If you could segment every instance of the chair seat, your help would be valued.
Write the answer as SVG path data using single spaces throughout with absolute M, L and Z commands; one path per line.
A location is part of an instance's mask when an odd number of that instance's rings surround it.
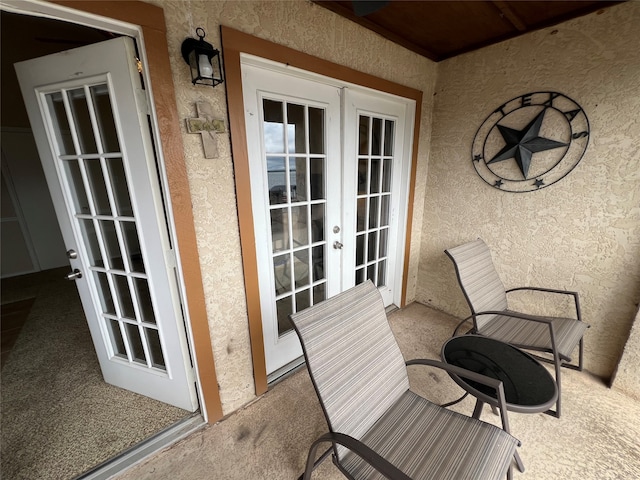
M 509 316 L 510 311 L 505 311 L 505 315 L 498 315 L 487 324 L 482 327 L 478 333 L 520 347 L 544 351 L 551 351 L 551 343 L 548 324 Z M 560 356 L 564 359 L 570 361 L 570 355 L 580 341 L 588 327 L 586 323 L 571 318 L 549 317 L 554 319 L 554 327 L 556 339 L 556 347 Z
M 408 390 L 398 400 L 368 431 L 361 440 L 413 479 L 464 480 L 482 480 L 502 479 L 514 455 L 518 440 L 499 428 L 443 408 L 434 404 Z M 347 452 L 339 465 L 356 480 L 385 479 L 381 475 L 354 453 Z

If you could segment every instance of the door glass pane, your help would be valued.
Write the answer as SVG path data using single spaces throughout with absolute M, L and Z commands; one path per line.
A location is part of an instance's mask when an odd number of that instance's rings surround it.
M 357 201 L 357 222 L 356 220 L 357 232 L 365 231 L 366 226 L 366 216 L 367 202 L 366 198 L 359 198 Z
M 310 158 L 310 196 L 311 200 L 325 199 L 325 187 L 324 158 Z
M 124 221 L 120 222 L 128 257 L 130 270 L 134 272 L 144 273 L 145 269 L 136 226 L 134 221 Z
M 108 196 L 107 189 L 105 184 L 100 160 L 97 159 L 93 160 L 85 160 L 84 163 L 93 199 L 93 204 L 96 215 L 110 215 L 112 214 Z
M 291 104 L 287 104 L 287 129 L 288 153 L 306 153 L 306 132 L 305 109 L 304 105 Z
M 368 189 L 367 185 L 368 185 L 368 159 L 360 159 L 358 162 L 358 172 L 357 183 L 358 181 L 357 189 L 358 195 L 362 195 L 367 193 Z
M 378 263 L 377 281 L 377 284 L 375 284 L 379 287 L 386 285 L 386 264 L 387 262 L 388 261 L 384 260 Z
M 127 318 L 135 320 L 136 318 L 132 298 L 126 276 L 120 275 L 112 275 L 114 282 L 118 299 L 118 303 L 121 310 L 121 316 Z
M 382 120 L 379 118 L 373 118 L 371 145 L 371 155 L 381 155 L 382 128 Z
M 80 146 L 80 154 L 89 154 L 98 152 L 93 130 L 91 122 L 91 118 L 84 89 L 75 89 L 68 92 L 68 96 L 71 108 L 75 128 Z
M 117 356 L 127 358 L 126 351 L 124 341 L 120 328 L 120 324 L 117 320 L 109 319 L 107 322 L 107 327 L 112 344 L 112 347 L 115 355 Z
M 95 282 L 102 307 L 102 312 L 108 314 L 112 315 L 116 315 L 115 309 L 106 273 L 102 272 L 94 271 Z
M 363 283 L 365 280 L 364 274 L 365 270 L 364 268 L 360 268 L 355 270 L 355 284 L 357 285 Z
M 76 214 L 91 214 L 90 210 L 89 203 L 84 186 L 78 160 L 72 159 L 73 160 L 68 160 L 63 163 L 71 192 L 71 194 Z
M 291 291 L 291 283 L 290 260 L 290 253 L 274 257 L 273 262 L 276 294 L 280 295 Z
M 384 156 L 392 156 L 393 154 L 395 122 L 391 120 L 385 120 L 384 148 Z
M 108 268 L 121 270 L 125 270 L 123 257 L 120 248 L 116 232 L 116 227 L 113 221 L 100 220 L 99 223 L 102 234 L 103 242 L 104 243 L 108 259 L 109 266 Z
M 324 282 L 323 284 L 318 285 L 313 287 L 313 303 L 316 304 L 326 299 L 325 286 Z
M 285 153 L 283 102 L 263 99 L 264 125 L 264 133 L 265 149 L 266 153 Z
M 381 197 L 380 226 L 389 226 L 389 211 L 390 195 L 385 195 Z
M 309 284 L 310 279 L 309 260 L 309 251 L 306 249 L 294 253 L 294 263 L 295 281 L 295 285 L 296 289 L 303 287 Z
M 382 186 L 382 192 L 391 192 L 391 169 L 392 161 L 389 159 L 384 159 L 383 163 Z
M 296 158 L 294 161 L 295 168 L 291 170 L 291 188 L 292 202 L 302 202 L 308 200 L 307 187 L 307 158 Z
M 144 352 L 144 348 L 142 343 L 142 339 L 137 325 L 125 322 L 124 323 L 129 346 L 133 361 L 137 363 L 146 364 L 146 356 Z
M 164 369 L 166 368 L 161 345 L 158 331 L 154 329 L 146 328 L 145 327 L 144 331 L 146 335 L 148 342 L 151 359 L 152 366 L 156 368 Z
M 369 117 L 365 116 L 359 116 L 358 141 L 358 155 L 369 155 Z
M 370 229 L 378 227 L 379 223 L 378 222 L 378 209 L 379 197 L 370 197 L 369 216 L 369 224 L 368 228 Z
M 377 247 L 377 231 L 374 231 L 368 234 L 367 257 L 368 263 L 376 259 Z
M 371 174 L 370 189 L 370 193 L 379 193 L 380 191 L 381 171 L 380 173 L 382 163 L 380 159 L 371 159 Z
M 90 90 L 97 122 L 99 130 L 101 143 L 103 152 L 119 152 L 120 150 L 111 103 L 109 95 L 108 88 L 106 84 L 90 86 Z
M 324 245 L 323 245 L 312 248 L 312 263 L 313 281 L 316 282 L 325 278 L 324 269 Z
M 282 209 L 279 208 L 271 210 L 270 214 L 271 218 L 271 234 L 272 238 L 273 252 L 279 252 L 289 248 L 288 211 L 286 208 Z
M 105 266 L 99 244 L 95 228 L 94 221 L 90 219 L 79 219 L 78 221 L 84 242 L 83 242 L 89 258 L 88 259 L 91 266 L 103 267 Z
M 111 158 L 106 160 L 108 169 L 108 174 L 116 206 L 117 215 L 122 216 L 133 216 L 133 208 L 130 199 L 127 181 L 122 158 Z
M 301 311 L 307 308 L 311 305 L 310 290 L 308 289 L 303 290 L 303 291 L 296 293 L 296 311 Z
M 46 100 L 49 112 L 53 125 L 58 148 L 61 155 L 72 155 L 76 154 L 67 117 L 65 106 L 63 102 L 63 97 L 61 92 L 57 92 L 46 95 Z
M 148 280 L 141 278 L 133 278 L 134 287 L 135 287 L 137 295 L 139 310 L 142 316 L 141 321 L 155 324 L 156 322 L 151 298 L 149 289 Z
M 277 322 L 278 326 L 278 331 L 279 337 L 293 328 L 288 317 L 292 312 L 293 314 L 292 296 L 288 296 L 276 301 Z
M 387 245 L 388 229 L 386 228 L 380 230 L 378 257 L 386 257 L 387 255 Z
M 308 108 L 309 122 L 309 153 L 314 154 L 325 154 L 324 123 L 325 125 L 324 114 L 324 110 L 319 108 L 310 107 Z
M 311 225 L 312 243 L 320 242 L 324 240 L 325 211 L 325 204 L 324 203 L 320 204 L 311 204 Z
M 308 225 L 308 206 L 300 206 L 298 207 L 292 207 L 291 210 L 293 233 L 293 243 L 294 247 L 303 246 L 309 244 Z
M 267 157 L 267 170 L 269 190 L 269 203 L 272 205 L 286 203 L 288 202 L 286 170 L 286 163 L 284 157 Z
M 356 266 L 362 265 L 364 262 L 365 240 L 365 235 L 363 234 L 361 235 L 357 235 L 356 238 Z

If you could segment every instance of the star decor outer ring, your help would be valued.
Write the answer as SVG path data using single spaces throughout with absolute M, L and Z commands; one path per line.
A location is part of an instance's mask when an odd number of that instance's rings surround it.
M 585 112 L 579 104 L 564 94 L 551 91 L 539 91 L 525 94 L 514 98 L 495 109 L 484 121 L 476 132 L 472 146 L 472 162 L 477 173 L 490 186 L 505 191 L 520 193 L 533 191 L 550 186 L 565 177 L 578 165 L 586 150 L 590 135 L 590 126 Z M 530 144 L 534 145 L 528 153 L 525 140 L 531 139 L 531 134 L 525 130 L 542 111 L 542 120 L 533 133 L 536 137 Z M 528 155 L 531 165 L 542 165 L 542 168 L 523 169 L 521 155 Z M 535 141 L 545 141 L 552 146 L 535 146 Z M 546 139 L 537 135 L 540 128 L 546 131 Z M 523 131 L 524 124 L 529 124 Z M 507 138 L 512 142 L 509 146 Z M 525 176 L 524 172 L 532 173 Z M 513 151 L 513 157 L 508 156 Z

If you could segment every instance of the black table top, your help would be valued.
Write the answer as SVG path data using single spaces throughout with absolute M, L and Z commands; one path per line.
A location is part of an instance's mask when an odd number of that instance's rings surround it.
M 475 335 L 464 335 L 449 339 L 442 347 L 442 357 L 444 362 L 502 381 L 508 410 L 533 413 L 546 410 L 554 404 L 557 398 L 557 388 L 553 377 L 536 359 L 524 352 L 508 344 L 486 337 Z M 488 403 L 495 404 L 496 396 L 493 388 L 462 378 L 451 376 L 459 385 L 479 399 Z

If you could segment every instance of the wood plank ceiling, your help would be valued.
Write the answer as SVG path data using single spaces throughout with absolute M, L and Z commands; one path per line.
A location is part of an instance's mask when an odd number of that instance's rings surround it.
M 357 23 L 408 49 L 434 61 L 440 61 L 542 28 L 552 26 L 576 17 L 592 13 L 622 2 L 618 1 L 582 1 L 578 0 L 526 1 L 474 0 L 470 1 L 366 0 L 343 1 L 313 0 L 311 1 Z

